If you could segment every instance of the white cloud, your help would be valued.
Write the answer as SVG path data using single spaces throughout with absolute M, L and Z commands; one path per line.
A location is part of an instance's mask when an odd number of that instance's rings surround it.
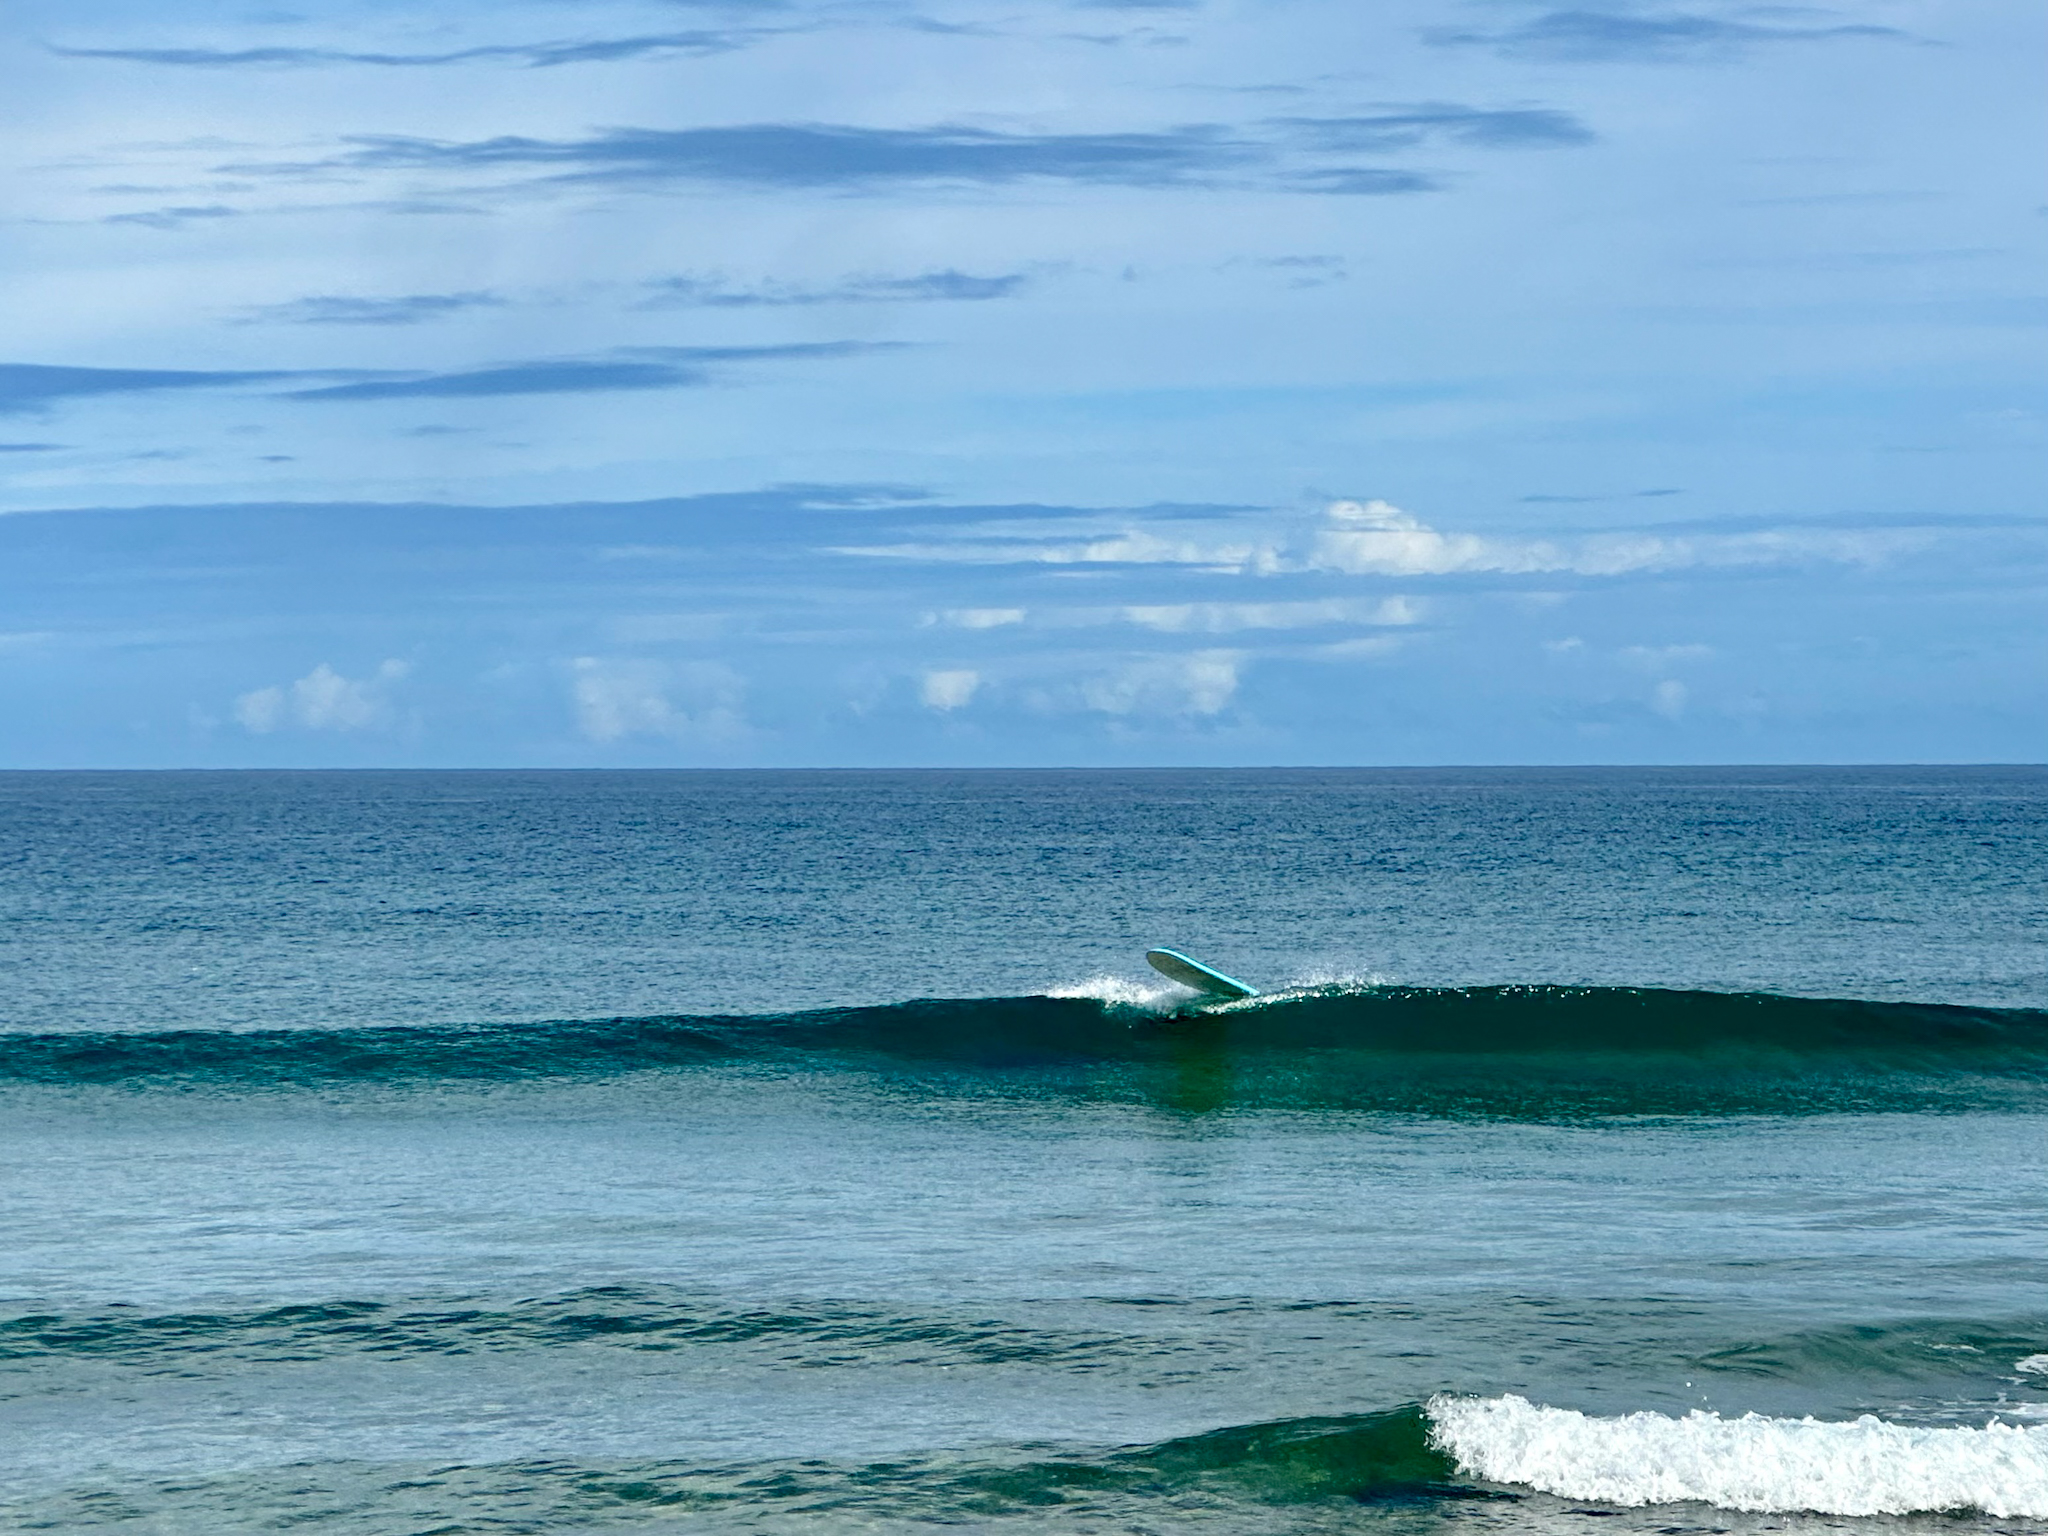
M 669 664 L 655 661 L 584 656 L 572 660 L 571 699 L 580 733 L 593 742 L 610 743 L 634 736 L 651 736 L 680 741 L 727 741 L 744 734 L 745 726 L 739 710 L 742 682 L 732 670 L 718 663 Z
M 1684 714 L 1688 698 L 1688 691 L 1685 684 L 1676 680 L 1666 679 L 1658 683 L 1652 691 L 1651 707 L 1654 712 L 1667 719 L 1676 721 Z
M 931 563 L 1080 565 L 1123 564 L 1187 566 L 1231 572 L 1281 570 L 1278 546 L 1252 538 L 1217 544 L 1195 536 L 1169 537 L 1148 529 L 1127 529 L 1099 537 L 1059 542 L 996 538 L 969 539 L 956 542 L 837 547 L 833 553 L 900 559 Z
M 950 627 L 979 630 L 1022 624 L 1027 616 L 1027 610 L 1020 608 L 990 608 L 951 609 L 925 615 L 922 622 L 927 625 L 941 624 Z
M 283 722 L 285 711 L 285 692 L 283 688 L 272 686 L 246 692 L 237 699 L 234 709 L 237 720 L 248 730 L 257 734 L 266 734 L 278 728 Z
M 1397 596 L 1379 600 L 1335 599 L 1263 603 L 1208 602 L 1164 605 L 1132 605 L 1119 610 L 1122 619 L 1142 627 L 1170 633 L 1220 633 L 1251 629 L 1295 629 L 1341 624 L 1401 626 L 1421 622 L 1425 605 L 1412 598 Z
M 1309 546 L 1308 565 L 1348 573 L 1414 577 L 1470 573 L 1515 574 L 1561 572 L 1585 576 L 1612 576 L 1700 567 L 1769 566 L 1815 561 L 1871 565 L 1926 540 L 1925 533 L 1794 529 L 1761 530 L 1741 533 L 1669 535 L 1638 531 L 1597 534 L 1563 540 L 1506 538 L 1440 532 L 1388 502 L 1335 502 L 1325 511 L 1326 524 Z
M 1219 538 L 1202 527 L 1166 523 L 1075 539 L 966 538 L 950 542 L 840 548 L 838 553 L 937 563 L 1076 565 L 1129 564 L 1172 566 L 1235 574 L 1266 575 L 1311 572 L 1415 578 L 1478 574 L 1521 575 L 1548 573 L 1609 577 L 1695 568 L 1780 566 L 1818 562 L 1871 566 L 1931 542 L 1929 530 L 1781 528 L 1729 533 L 1626 531 L 1550 539 L 1442 531 L 1384 500 L 1332 502 L 1309 529 L 1238 530 Z
M 927 707 L 944 712 L 962 707 L 971 701 L 981 682 L 980 674 L 969 669 L 932 670 L 925 674 L 920 685 L 920 699 Z
M 267 734 L 292 723 L 309 730 L 357 731 L 385 725 L 390 717 L 389 686 L 403 679 L 411 670 L 409 663 L 394 659 L 385 661 L 369 679 L 351 680 L 324 662 L 289 685 L 264 687 L 239 695 L 234 706 L 235 719 L 254 734 Z
M 1230 651 L 1210 650 L 1177 657 L 1153 657 L 1134 661 L 1114 671 L 1085 680 L 1081 686 L 1081 697 L 1088 708 L 1106 714 L 1215 715 L 1230 702 L 1239 685 L 1242 654 Z
M 1349 639 L 1313 648 L 1309 654 L 1321 659 L 1332 660 L 1390 656 L 1402 650 L 1407 645 L 1407 637 L 1395 635 L 1381 635 Z

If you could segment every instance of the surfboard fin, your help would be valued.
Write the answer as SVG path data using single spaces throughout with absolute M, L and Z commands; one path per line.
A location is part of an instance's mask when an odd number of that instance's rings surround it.
M 1146 952 L 1146 960 L 1159 973 L 1212 999 L 1231 1000 L 1256 996 L 1256 989 L 1171 949 L 1153 949 Z

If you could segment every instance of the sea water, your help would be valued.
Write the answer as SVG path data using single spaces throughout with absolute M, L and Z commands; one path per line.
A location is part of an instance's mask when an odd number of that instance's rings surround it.
M 832 773 L 0 774 L 0 1528 L 158 1532 L 910 1531 L 943 1524 L 1022 1532 L 2048 1531 L 2048 1505 L 2048 770 L 1886 769 Z M 1179 947 L 1272 994 L 1207 1010 L 1142 966 L 1152 945 Z

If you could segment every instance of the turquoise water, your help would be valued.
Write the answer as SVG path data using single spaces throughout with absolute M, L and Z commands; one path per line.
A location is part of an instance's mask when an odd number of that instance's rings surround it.
M 0 1182 L 0 1526 L 13 1529 L 441 1531 L 914 1529 L 938 1523 L 1054 1531 L 2048 1530 L 2048 771 L 2020 769 L 1264 773 L 0 775 Z M 1180 946 L 1279 995 L 1192 1011 L 1138 959 L 1155 942 Z

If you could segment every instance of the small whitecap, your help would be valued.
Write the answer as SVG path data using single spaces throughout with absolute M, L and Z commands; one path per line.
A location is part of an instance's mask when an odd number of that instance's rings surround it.
M 2028 1356 L 2015 1362 L 2014 1369 L 2021 1373 L 2048 1375 L 2048 1352 Z

